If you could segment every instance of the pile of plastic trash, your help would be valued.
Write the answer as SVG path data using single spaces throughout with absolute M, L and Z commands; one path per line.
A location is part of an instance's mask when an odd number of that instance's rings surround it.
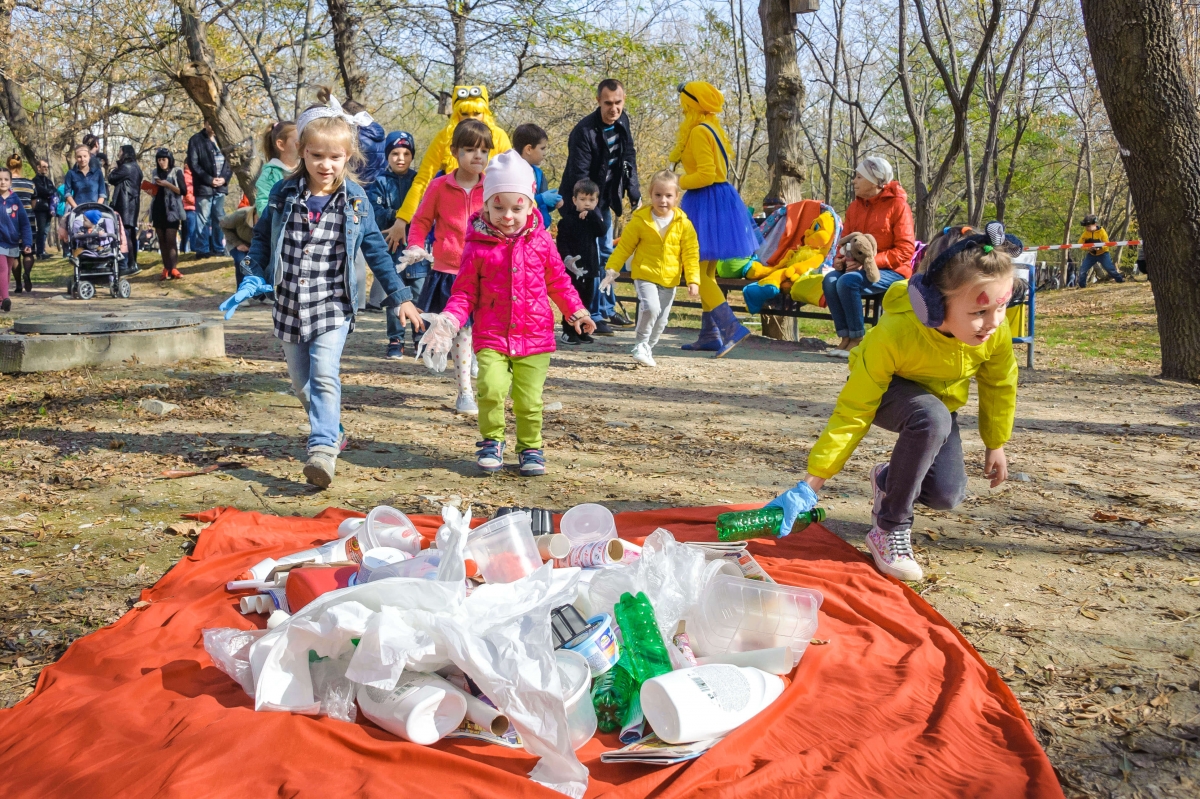
M 613 516 L 605 507 L 588 504 L 567 511 L 556 534 L 548 510 L 505 508 L 489 521 L 470 530 L 470 513 L 446 506 L 435 541 L 426 540 L 403 513 L 385 506 L 339 525 L 339 538 L 315 549 L 260 563 L 226 587 L 238 595 L 242 613 L 268 613 L 267 630 L 204 629 L 204 646 L 218 667 L 235 679 L 254 700 L 256 710 L 319 714 L 353 723 L 359 713 L 400 738 L 426 746 L 446 737 L 472 737 L 526 750 L 540 758 L 529 777 L 569 796 L 583 797 L 589 774 L 574 753 L 597 732 L 619 732 L 625 748 L 602 754 L 603 761 L 677 762 L 695 757 L 769 705 L 785 688 L 781 676 L 791 671 L 816 631 L 820 592 L 775 584 L 740 544 L 682 544 L 660 527 L 640 546 L 618 538 Z

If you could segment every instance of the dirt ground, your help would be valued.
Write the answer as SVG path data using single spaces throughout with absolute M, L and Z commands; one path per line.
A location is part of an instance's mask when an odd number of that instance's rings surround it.
M 545 399 L 563 406 L 546 414 L 548 476 L 532 481 L 508 472 L 480 478 L 473 464 L 475 422 L 450 412 L 454 384 L 411 360 L 385 361 L 382 315 L 366 314 L 351 337 L 343 364 L 345 426 L 352 438 L 331 490 L 317 493 L 300 478 L 307 423 L 291 393 L 267 307 L 251 305 L 227 323 L 225 360 L 0 378 L 0 468 L 7 498 L 0 511 L 0 704 L 7 708 L 30 693 L 40 669 L 55 660 L 71 641 L 115 620 L 192 545 L 179 515 L 221 504 L 285 515 L 310 515 L 329 505 L 367 510 L 383 502 L 411 512 L 431 512 L 455 497 L 483 512 L 509 503 L 564 509 L 581 501 L 600 501 L 615 510 L 764 501 L 795 482 L 847 374 L 846 365 L 790 343 L 754 339 L 720 362 L 676 349 L 693 331 L 673 327 L 658 350 L 658 370 L 636 369 L 627 355 L 632 333 L 555 354 Z M 914 541 L 927 578 L 913 587 L 958 627 L 1009 684 L 1025 708 L 1069 796 L 1196 797 L 1200 791 L 1200 635 L 1200 387 L 1156 378 L 1157 341 L 1148 286 L 1128 284 L 1042 294 L 1038 368 L 1022 371 L 1016 431 L 1007 451 L 1014 480 L 992 491 L 981 477 L 983 446 L 976 433 L 975 400 L 961 411 L 972 494 L 955 512 L 918 511 Z M 89 310 L 158 307 L 197 310 L 209 315 L 234 286 L 228 260 L 184 264 L 187 280 L 161 285 L 152 271 L 135 280 L 133 300 L 94 299 Z M 868 468 L 886 457 L 895 436 L 873 429 L 847 467 L 823 492 L 832 530 L 862 550 L 869 521 Z M 35 296 L 18 295 L 12 314 L 75 310 L 82 304 L 60 298 L 62 265 L 39 266 Z M 152 416 L 137 405 L 150 396 L 180 405 L 167 417 Z M 216 472 L 176 479 L 159 478 L 163 471 L 215 465 Z M 834 338 L 830 325 L 808 321 L 801 332 Z

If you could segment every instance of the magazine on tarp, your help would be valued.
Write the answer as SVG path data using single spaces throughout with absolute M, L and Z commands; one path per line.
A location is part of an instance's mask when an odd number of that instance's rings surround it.
M 622 762 L 635 762 L 662 765 L 670 765 L 695 759 L 699 757 L 722 739 L 720 738 L 709 739 L 691 743 L 675 745 L 663 741 L 653 732 L 621 749 L 602 753 L 601 761 L 605 763 Z

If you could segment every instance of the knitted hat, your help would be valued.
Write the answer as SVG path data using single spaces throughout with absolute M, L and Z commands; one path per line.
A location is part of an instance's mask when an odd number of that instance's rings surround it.
M 93 209 L 94 210 L 88 210 L 84 212 L 83 216 L 90 221 L 93 225 L 98 224 L 102 217 L 101 212 Z
M 496 194 L 504 192 L 513 192 L 525 195 L 532 200 L 536 192 L 533 168 L 513 148 L 494 157 L 489 163 L 484 178 L 484 203 Z
M 887 160 L 879 156 L 868 156 L 856 167 L 856 172 L 879 186 L 885 186 L 893 180 L 894 175 L 893 168 Z
M 404 131 L 393 131 L 388 134 L 385 141 L 385 153 L 389 155 L 395 149 L 399 147 L 406 148 L 415 155 L 415 139 L 411 133 Z
M 715 114 L 720 113 L 723 107 L 724 99 L 723 93 L 710 83 L 702 81 L 691 81 L 678 86 L 684 108 L 689 110 L 693 107 L 706 114 Z

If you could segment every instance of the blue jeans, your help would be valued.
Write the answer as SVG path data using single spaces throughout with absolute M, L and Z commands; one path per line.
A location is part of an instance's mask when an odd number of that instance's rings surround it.
M 193 249 L 200 255 L 205 255 L 224 252 L 223 233 L 219 224 L 225 214 L 224 204 L 226 195 L 218 194 L 211 197 L 197 197 L 195 201 L 196 227 L 192 234 Z
M 180 252 L 194 251 L 194 246 L 192 246 L 192 238 L 197 229 L 197 214 L 193 209 L 186 212 L 186 217 L 181 226 Z
M 340 380 L 340 359 L 351 326 L 348 321 L 339 328 L 328 331 L 307 342 L 297 343 L 282 342 L 294 394 L 300 399 L 309 419 L 310 431 L 307 447 L 309 453 L 323 452 L 337 457 L 339 440 L 341 387 Z
M 595 278 L 595 286 L 588 309 L 594 321 L 606 320 L 615 313 L 615 291 L 611 288 L 601 291 L 598 285 L 603 278 L 604 268 L 614 249 L 614 245 L 612 229 L 612 214 L 610 209 L 605 208 L 602 213 L 602 217 L 606 225 L 606 232 L 603 238 L 598 239 L 597 244 L 601 269 L 601 275 Z
M 235 248 L 231 248 L 228 253 L 233 260 L 235 268 L 235 285 L 240 285 L 242 279 L 247 276 L 242 270 L 242 266 L 248 257 L 248 251 L 242 251 Z
M 385 308 L 387 335 L 389 339 L 399 339 L 402 343 L 405 333 L 405 328 L 410 324 L 401 322 L 394 308 Z M 423 288 L 427 275 L 413 278 L 409 278 L 401 273 L 401 279 L 404 284 L 411 288 L 413 297 L 419 297 Z M 414 330 L 413 340 L 414 344 L 420 340 L 420 334 Z
M 880 273 L 880 280 L 873 284 L 867 284 L 862 271 L 844 272 L 830 272 L 824 278 L 823 287 L 827 305 L 834 321 L 837 334 L 841 337 L 853 339 L 862 338 L 865 334 L 865 326 L 862 307 L 862 296 L 883 294 L 891 284 L 903 279 L 901 274 L 893 270 L 883 269 Z
M 1100 265 L 1116 282 L 1123 282 L 1124 278 L 1116 268 L 1109 252 L 1099 255 L 1085 254 L 1076 283 L 1079 288 L 1087 287 L 1089 274 L 1093 265 Z

